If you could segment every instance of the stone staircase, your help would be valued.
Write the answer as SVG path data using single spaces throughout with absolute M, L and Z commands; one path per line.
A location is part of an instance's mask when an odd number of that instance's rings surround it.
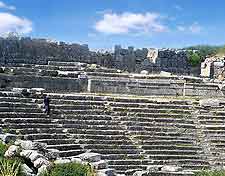
M 211 137 L 214 136 L 208 143 L 215 148 L 222 150 L 223 134 L 223 126 L 207 126 L 203 123 L 213 123 L 205 114 L 193 115 L 198 108 L 198 101 L 193 99 L 180 99 L 174 98 L 140 97 L 116 95 L 74 94 L 59 94 L 53 93 L 49 94 L 51 101 L 51 112 L 49 116 L 45 115 L 42 110 L 42 105 L 43 99 L 38 95 L 27 97 L 14 93 L 1 91 L 0 96 L 0 127 L 2 127 L 4 132 L 15 134 L 22 139 L 48 143 L 48 148 L 52 148 L 60 150 L 60 157 L 65 158 L 75 156 L 84 152 L 94 152 L 102 154 L 102 159 L 107 160 L 110 168 L 115 169 L 117 173 L 121 174 L 132 175 L 135 171 L 147 169 L 148 166 L 161 165 L 176 165 L 181 166 L 184 170 L 191 171 L 199 170 L 210 166 L 208 155 L 199 141 L 200 129 L 202 134 L 205 133 Z M 217 123 L 223 123 L 222 115 L 217 113 Z M 221 136 L 220 140 L 216 139 Z
M 208 154 L 207 159 L 212 167 L 216 168 L 220 168 L 224 166 L 225 152 L 225 123 L 224 114 L 225 116 L 225 104 L 224 100 L 221 100 L 220 105 L 217 107 L 205 107 L 200 109 L 197 118 L 199 128 L 204 139 L 204 150 L 208 150 Z

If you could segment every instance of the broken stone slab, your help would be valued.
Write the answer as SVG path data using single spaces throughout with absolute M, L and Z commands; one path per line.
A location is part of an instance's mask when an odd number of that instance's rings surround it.
M 71 160 L 69 159 L 62 159 L 60 158 L 56 160 L 55 159 L 54 164 L 62 164 L 71 163 Z
M 160 74 L 160 76 L 166 76 L 164 77 L 169 76 L 173 75 L 169 72 L 161 71 Z
M 219 107 L 220 105 L 220 100 L 216 99 L 203 99 L 199 101 L 200 106 L 203 107 Z
M 28 141 L 21 140 L 17 140 L 16 142 L 15 140 L 15 145 L 21 146 L 22 149 L 27 150 L 45 150 L 47 148 L 47 144 L 43 143 Z
M 39 157 L 41 158 L 36 159 L 33 163 L 35 168 L 40 168 L 44 165 L 48 167 L 52 166 L 51 165 L 51 163 L 45 158 Z
M 75 158 L 71 158 L 71 162 L 82 163 L 82 160 L 79 158 L 73 157 Z
M 8 158 L 15 157 L 18 153 L 19 151 L 19 147 L 15 145 L 11 145 L 5 153 L 4 156 Z
M 147 171 L 149 172 L 153 172 L 160 171 L 163 166 L 164 165 L 151 165 L 147 166 Z
M 148 75 L 150 73 L 146 70 L 143 70 L 139 73 L 143 75 Z
M 161 171 L 166 172 L 177 172 L 182 171 L 182 168 L 178 166 L 170 165 L 164 165 L 161 169 Z
M 147 172 L 145 171 L 137 171 L 132 175 L 135 176 L 147 176 Z
M 108 169 L 110 168 L 106 169 L 102 169 L 97 171 L 97 176 L 115 176 L 114 171 L 114 169 Z
M 101 160 L 101 155 L 97 153 L 84 153 L 77 156 L 77 158 L 78 156 L 81 160 L 91 162 L 97 162 Z
M 33 152 L 34 152 L 36 151 L 30 150 L 24 150 L 20 152 L 20 156 L 23 157 L 27 158 L 28 160 L 30 156 Z
M 5 134 L 0 134 L 0 139 L 3 143 L 7 143 L 6 144 L 16 140 L 16 135 L 7 133 Z
M 25 164 L 22 164 L 21 167 L 21 172 L 26 176 L 35 176 L 34 171 Z
M 30 156 L 29 155 L 29 159 L 32 161 L 30 162 L 33 162 L 38 159 L 40 158 L 44 158 L 44 156 L 36 151 L 35 151 L 33 152 L 32 152 Z
M 108 166 L 108 165 L 107 161 L 101 160 L 100 161 L 91 163 L 91 165 L 94 169 L 98 170 L 102 169 L 106 169 Z
M 45 153 L 45 155 L 48 159 L 53 160 L 57 159 L 59 156 L 59 150 L 55 149 L 48 149 L 47 153 Z

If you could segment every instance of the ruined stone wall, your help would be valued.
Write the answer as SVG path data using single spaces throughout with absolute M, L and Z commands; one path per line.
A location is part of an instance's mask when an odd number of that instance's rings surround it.
M 158 73 L 162 71 L 165 71 L 180 75 L 189 75 L 191 74 L 196 76 L 199 75 L 200 69 L 198 70 L 192 70 L 191 66 L 188 61 L 188 58 L 186 54 L 186 51 L 182 50 L 168 49 L 156 49 L 152 48 L 148 49 L 146 48 L 134 50 L 131 46 L 127 49 L 123 49 L 119 46 L 115 46 L 114 61 L 114 67 L 131 72 L 139 72 L 139 74 L 142 70 L 146 70 L 152 73 Z M 193 71 L 192 73 L 190 72 Z
M 126 94 L 130 94 L 146 96 L 187 96 L 219 97 L 224 96 L 224 88 L 219 88 L 219 84 L 213 83 L 206 83 L 202 82 L 200 83 L 198 82 L 192 83 L 188 81 L 184 80 L 174 80 L 162 78 L 158 78 L 154 79 L 154 78 L 151 80 L 140 80 L 132 79 L 108 80 L 104 79 L 100 80 L 101 79 L 89 79 L 88 82 L 88 91 L 92 93 L 103 93 Z
M 63 42 L 50 42 L 44 39 L 18 38 L 0 38 L 0 65 L 9 65 L 12 63 L 42 64 L 46 64 L 50 61 L 73 62 L 82 62 L 101 65 L 110 68 L 114 68 L 130 72 L 135 72 L 139 73 L 143 70 L 146 70 L 151 73 L 158 73 L 162 71 L 165 71 L 181 75 L 187 75 L 191 74 L 197 76 L 200 74 L 195 71 L 193 71 L 189 63 L 185 51 L 181 50 L 165 49 L 149 49 L 145 48 L 139 49 L 135 49 L 132 47 L 128 47 L 128 49 L 124 49 L 117 45 L 115 47 L 114 53 L 107 52 L 103 53 L 91 51 L 89 50 L 88 45 L 71 44 L 67 44 Z

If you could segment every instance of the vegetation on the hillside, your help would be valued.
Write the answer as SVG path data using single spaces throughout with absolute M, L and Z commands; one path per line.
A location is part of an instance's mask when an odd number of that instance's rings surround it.
M 201 171 L 196 173 L 195 176 L 225 176 L 225 171 L 223 170 L 218 170 L 210 171 L 204 170 L 206 171 Z
M 0 141 L 0 161 L 3 159 L 4 155 L 5 151 L 6 153 L 7 147 L 7 146 Z
M 202 60 L 203 60 L 198 52 L 189 51 L 188 53 L 188 57 L 189 61 L 192 66 L 196 66 L 202 62 Z
M 0 161 L 0 176 L 22 176 L 21 171 L 21 162 L 16 160 L 10 160 L 4 159 Z
M 198 45 L 194 46 L 191 46 L 183 49 L 189 50 L 188 51 L 188 57 L 190 62 L 192 66 L 195 66 L 199 64 L 203 61 L 204 61 L 206 57 L 209 57 L 217 55 L 220 56 L 224 56 L 225 54 L 225 45 L 223 46 L 219 46 L 203 45 Z
M 0 141 L 0 176 L 22 176 L 21 169 L 21 165 L 23 161 L 20 159 L 19 158 L 9 159 L 4 158 L 4 154 L 6 151 L 8 147 L 8 145 L 4 144 Z
M 205 58 L 207 56 L 212 56 L 216 54 L 217 54 L 218 50 L 222 47 L 218 46 L 202 45 L 195 45 L 197 46 L 193 46 L 185 48 L 185 49 L 189 50 L 194 51 L 196 50 L 201 58 Z
M 83 165 L 78 163 L 66 163 L 64 164 L 57 164 L 53 167 L 49 173 L 43 173 L 43 176 L 94 176 L 96 175 L 94 171 L 91 167 L 87 165 Z

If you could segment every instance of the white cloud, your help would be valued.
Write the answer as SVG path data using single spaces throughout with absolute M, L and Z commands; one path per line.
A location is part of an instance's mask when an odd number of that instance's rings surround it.
M 4 2 L 0 1 L 0 8 L 2 8 L 10 10 L 15 10 L 16 8 L 16 7 L 8 5 L 7 6 Z
M 182 11 L 183 9 L 184 8 L 179 5 L 174 5 L 174 8 L 179 11 Z
M 177 30 L 181 31 L 185 31 L 187 29 L 183 26 L 177 26 Z
M 177 26 L 177 30 L 181 32 L 197 33 L 200 33 L 202 31 L 202 27 L 196 22 L 188 26 L 180 25 Z
M 124 34 L 132 32 L 133 33 L 139 33 L 160 32 L 164 32 L 168 29 L 167 28 L 166 26 L 162 24 L 162 20 L 160 15 L 155 13 L 147 13 L 143 14 L 139 13 L 132 13 L 126 12 L 121 14 L 111 13 L 106 13 L 103 15 L 103 19 L 102 19 L 95 24 L 95 29 L 99 32 L 107 34 Z
M 202 28 L 197 22 L 193 23 L 189 28 L 189 30 L 193 33 L 197 33 L 201 32 Z
M 11 32 L 17 32 L 19 34 L 26 34 L 31 32 L 32 30 L 32 22 L 29 20 L 25 18 L 21 18 L 17 16 L 13 15 L 9 13 L 0 13 L 0 34 L 1 36 Z

